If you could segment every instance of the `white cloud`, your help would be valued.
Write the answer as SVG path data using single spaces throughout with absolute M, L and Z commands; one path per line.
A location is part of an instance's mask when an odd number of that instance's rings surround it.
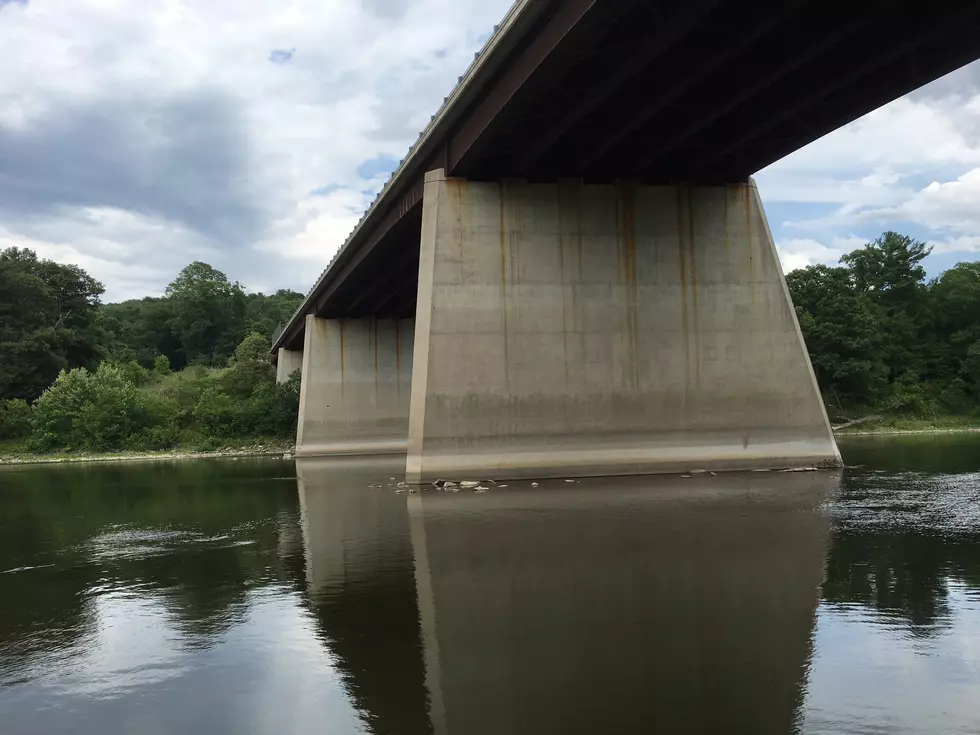
M 853 237 L 835 237 L 830 240 L 830 244 L 823 243 L 811 238 L 796 238 L 777 242 L 777 250 L 785 273 L 786 272 L 816 264 L 836 264 L 842 255 L 866 244 L 866 238 Z
M 511 0 L 219 0 L 164 0 L 142 3 L 119 0 L 32 0 L 0 7 L 0 43 L 6 52 L 0 70 L 0 243 L 33 246 L 44 256 L 78 263 L 107 283 L 109 299 L 157 293 L 191 260 L 203 258 L 251 288 L 307 290 L 356 223 L 385 177 L 372 174 L 402 157 L 470 61 L 481 40 L 505 12 Z M 758 173 L 757 178 L 771 215 L 785 205 L 788 214 L 771 217 L 787 266 L 836 260 L 842 239 L 870 239 L 882 225 L 903 220 L 933 231 L 932 239 L 951 251 L 974 252 L 980 219 L 970 208 L 980 168 L 980 102 L 974 65 L 876 111 Z M 357 172 L 365 161 L 378 161 L 365 180 Z
M 363 179 L 355 173 L 362 162 L 380 157 L 399 160 L 469 63 L 481 39 L 505 12 L 510 0 L 291 0 L 270 0 L 133 3 L 120 0 L 32 0 L 26 5 L 4 5 L 0 11 L 0 42 L 6 53 L 0 76 L 0 218 L 4 241 L 35 245 L 46 255 L 80 263 L 106 282 L 112 299 L 159 291 L 190 259 L 205 258 L 246 284 L 306 289 L 351 229 L 384 178 Z M 128 213 L 140 226 L 117 216 L 94 223 L 88 215 L 92 209 Z M 117 259 L 106 252 L 113 241 L 131 255 Z M 327 197 L 312 193 L 325 187 L 333 189 Z

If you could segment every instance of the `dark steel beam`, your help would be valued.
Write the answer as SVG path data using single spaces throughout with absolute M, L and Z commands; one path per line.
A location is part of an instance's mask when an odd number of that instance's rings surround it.
M 476 153 L 478 141 L 483 137 L 486 146 L 486 134 L 491 125 L 498 119 L 505 107 L 565 38 L 582 20 L 595 4 L 597 0 L 560 0 L 554 12 L 544 27 L 523 50 L 518 57 L 513 59 L 494 84 L 487 89 L 481 100 L 460 127 L 448 140 L 447 174 L 454 172 L 462 161 Z
M 807 90 L 807 94 L 790 97 L 782 93 L 773 93 L 774 98 L 796 99 L 796 103 L 786 105 L 778 112 L 769 111 L 758 120 L 749 120 L 746 132 L 722 147 L 693 162 L 688 171 L 694 177 L 717 161 L 721 161 L 756 140 L 768 135 L 777 127 L 842 90 L 920 47 L 956 29 L 977 12 L 978 3 L 969 3 L 951 16 L 943 17 L 930 24 L 927 19 L 936 12 L 936 4 L 930 4 L 922 17 L 914 21 L 921 32 L 902 43 L 893 42 L 884 46 L 868 42 L 867 58 L 855 66 L 853 56 L 838 60 L 838 68 L 823 67 L 815 71 L 813 80 L 787 79 L 786 84 L 795 88 L 802 84 Z M 942 74 L 929 74 L 914 86 L 907 83 L 901 85 L 889 84 L 877 94 L 868 91 L 865 96 L 869 103 L 855 107 L 847 119 L 841 120 L 835 127 L 843 125 L 887 102 L 910 91 L 921 84 L 936 78 Z M 810 142 L 796 141 L 796 149 Z M 887 33 L 884 40 L 889 41 L 893 34 Z M 825 84 L 819 85 L 819 79 L 828 79 Z
M 696 3 L 692 0 L 678 15 L 671 19 L 667 26 L 654 35 L 640 39 L 638 49 L 601 84 L 579 100 L 571 109 L 564 112 L 551 128 L 524 156 L 518 170 L 525 171 L 554 146 L 557 141 L 612 94 L 619 89 L 671 46 L 682 35 L 716 6 L 721 0 L 702 0 Z
M 758 93 L 787 76 L 815 58 L 832 51 L 845 39 L 868 26 L 874 19 L 873 15 L 855 15 L 850 22 L 837 25 L 837 29 L 814 46 L 799 53 L 788 63 L 771 67 L 771 72 L 759 75 L 755 82 L 743 88 L 733 97 L 726 102 L 709 106 L 710 113 L 700 112 L 685 124 L 677 123 L 675 134 L 657 137 L 655 148 L 647 155 L 642 157 L 633 168 L 634 173 L 646 170 L 681 143 L 690 139 L 748 101 Z
M 332 268 L 331 278 L 315 302 L 315 313 L 319 314 L 344 284 L 345 280 L 355 271 L 378 244 L 405 215 L 414 208 L 421 206 L 424 181 L 420 179 L 411 186 L 399 201 L 397 206 L 393 208 L 380 220 L 363 243 L 357 249 L 356 253 L 340 268 Z
M 749 32 L 739 38 L 734 44 L 707 55 L 707 60 L 689 73 L 679 74 L 675 77 L 675 82 L 656 92 L 654 100 L 648 104 L 640 107 L 630 118 L 624 121 L 587 155 L 579 158 L 576 168 L 584 172 L 589 170 L 612 150 L 628 139 L 630 135 L 669 105 L 680 96 L 694 87 L 712 72 L 749 47 L 797 10 L 796 3 L 785 2 L 779 12 L 773 12 Z
M 323 288 L 313 302 L 313 308 L 309 313 L 320 314 L 329 301 L 341 290 L 345 282 L 355 270 L 357 270 L 373 250 L 401 219 L 413 209 L 421 206 L 423 187 L 423 180 L 418 179 L 378 223 L 367 237 L 341 265 L 332 264 L 328 273 L 329 279 L 322 284 Z M 284 342 L 295 343 L 305 328 L 303 320 L 298 320 L 287 328 L 288 332 L 283 338 Z
M 399 253 L 384 266 L 377 275 L 372 277 L 371 285 L 366 288 L 344 308 L 346 312 L 354 316 L 359 316 L 359 310 L 366 309 L 370 313 L 377 313 L 382 292 L 392 291 L 392 284 L 402 282 L 407 278 L 418 280 L 417 264 L 419 257 L 419 244 L 417 239 L 413 242 L 407 241 L 400 244 Z M 407 270 L 416 263 L 414 273 Z

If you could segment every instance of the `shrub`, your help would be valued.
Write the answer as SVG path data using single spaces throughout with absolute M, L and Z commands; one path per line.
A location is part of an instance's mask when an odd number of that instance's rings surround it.
M 226 437 L 236 435 L 237 413 L 235 405 L 229 396 L 213 388 L 204 390 L 193 410 L 192 414 L 198 429 L 206 435 Z
M 172 402 L 140 392 L 118 367 L 103 363 L 94 374 L 82 368 L 61 372 L 55 381 L 35 403 L 34 433 L 30 441 L 32 447 L 41 451 L 59 448 L 92 451 L 114 450 L 124 448 L 130 438 L 155 423 L 173 416 L 176 410 Z
M 24 439 L 31 433 L 32 410 L 31 405 L 21 399 L 13 399 L 0 402 L 0 440 Z
M 158 355 L 154 360 L 152 369 L 153 375 L 160 376 L 169 375 L 171 372 L 171 365 L 168 357 L 164 355 Z
M 141 386 L 147 383 L 149 379 L 149 372 L 134 360 L 117 365 L 121 376 L 135 386 Z

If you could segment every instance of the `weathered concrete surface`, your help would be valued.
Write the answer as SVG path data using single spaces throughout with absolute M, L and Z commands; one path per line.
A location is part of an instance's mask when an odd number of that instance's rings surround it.
M 319 456 L 339 454 L 372 454 L 405 451 L 412 367 L 413 324 L 411 320 L 331 320 L 308 316 L 306 321 L 296 456 Z
M 294 371 L 302 369 L 303 359 L 303 351 L 299 350 L 288 350 L 284 348 L 279 348 L 278 352 L 276 377 L 277 383 L 284 383 Z
M 839 462 L 839 455 L 809 362 L 755 184 L 721 187 L 584 186 L 579 184 L 478 183 L 447 179 L 440 170 L 426 176 L 407 469 L 410 483 L 443 477 L 498 477 L 651 473 L 699 468 L 740 469 Z

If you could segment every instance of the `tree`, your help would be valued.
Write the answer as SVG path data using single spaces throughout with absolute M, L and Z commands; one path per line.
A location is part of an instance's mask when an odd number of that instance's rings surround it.
M 271 339 L 274 332 L 279 326 L 287 323 L 302 302 L 304 297 L 300 293 L 289 290 L 280 290 L 268 296 L 261 293 L 249 294 L 247 298 L 246 315 L 246 332 L 254 332 Z
M 183 269 L 176 279 L 166 288 L 166 295 L 172 301 L 174 330 L 180 339 L 182 351 L 187 361 L 202 360 L 211 365 L 218 364 L 228 357 L 243 336 L 246 296 L 238 283 L 230 283 L 225 274 L 202 262 L 195 261 Z
M 881 360 L 882 340 L 880 313 L 867 295 L 856 290 L 851 272 L 847 268 L 815 265 L 789 273 L 786 279 L 797 313 L 818 382 L 826 397 L 842 409 L 842 403 L 871 405 L 886 389 L 887 368 Z
M 908 236 L 889 231 L 863 247 L 843 256 L 840 261 L 847 266 L 857 290 L 866 294 L 881 311 L 880 324 L 886 338 L 881 345 L 883 363 L 888 366 L 891 379 L 907 374 L 916 378 L 926 369 L 926 356 L 921 348 L 920 335 L 926 319 L 926 304 L 927 292 L 924 285 L 925 271 L 920 262 L 931 253 L 931 247 Z
M 105 354 L 105 334 L 99 319 L 100 298 L 104 286 L 79 267 L 39 259 L 32 250 L 8 248 L 0 252 L 0 397 L 34 400 L 63 368 L 94 367 Z

